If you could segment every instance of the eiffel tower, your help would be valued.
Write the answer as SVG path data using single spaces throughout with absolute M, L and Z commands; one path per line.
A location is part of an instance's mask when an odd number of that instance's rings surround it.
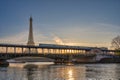
M 30 17 L 29 22 L 30 22 L 29 27 L 29 33 L 27 45 L 30 46 L 35 46 L 34 40 L 33 33 L 32 21 L 32 17 Z M 38 53 L 38 51 L 37 50 L 33 48 L 34 49 L 30 49 L 30 54 L 31 53 Z M 25 53 L 28 53 L 29 51 L 27 48 L 25 51 Z
M 30 17 L 30 21 L 29 34 L 28 41 L 27 45 L 30 46 L 34 46 L 35 45 L 33 37 L 33 33 L 32 22 L 32 17 Z

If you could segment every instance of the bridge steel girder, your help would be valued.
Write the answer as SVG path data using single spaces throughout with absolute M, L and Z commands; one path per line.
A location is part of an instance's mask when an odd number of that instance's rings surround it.
M 70 56 L 71 57 L 72 55 L 72 58 L 76 58 L 87 57 L 92 57 L 96 55 L 89 55 L 75 54 L 39 54 L 35 53 L 37 54 L 23 53 L 25 54 L 21 53 L 16 54 L 12 53 L 7 54 L 3 53 L 0 53 L 0 59 L 7 59 L 5 60 L 14 58 L 19 57 L 31 57 L 29 56 L 36 57 L 45 57 L 53 59 L 57 60 L 55 59 L 61 59 L 68 60 Z

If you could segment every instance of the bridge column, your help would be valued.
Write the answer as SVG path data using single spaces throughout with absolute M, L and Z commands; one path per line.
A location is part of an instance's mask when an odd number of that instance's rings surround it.
M 78 49 L 76 50 L 78 55 L 79 52 Z
M 35 51 L 38 55 L 38 50 L 39 49 L 35 48 Z
M 16 47 L 14 47 L 14 52 L 13 53 L 15 58 L 16 54 Z
M 70 51 L 71 54 L 74 54 L 74 50 L 72 48 Z
M 71 56 L 72 52 L 71 51 L 73 50 L 69 49 L 69 53 Z
M 65 53 L 63 48 L 62 51 L 63 55 Z
M 84 54 L 86 52 L 83 50 L 81 50 L 82 54 Z
M 75 49 L 74 53 L 76 54 L 77 53 Z
M 79 54 L 79 50 L 77 50 L 77 54 Z
M 58 53 L 60 54 L 60 49 L 58 49 Z
M 81 50 L 79 50 L 79 54 L 81 54 Z
M 53 48 L 52 51 L 53 49 L 53 54 L 55 54 L 55 52 Z
M 78 54 L 78 50 L 76 50 L 76 54 Z
M 0 47 L 0 54 L 2 51 L 2 47 Z
M 76 50 L 74 50 L 74 53 L 76 53 Z
M 64 54 L 68 54 L 69 53 L 69 49 L 66 49 L 66 53 Z
M 30 48 L 30 52 L 32 55 L 33 52 L 33 50 L 32 52 L 33 48 Z
M 52 50 L 50 48 L 49 51 L 50 55 L 52 52 Z
M 76 48 L 74 51 L 74 54 L 78 53 L 77 52 Z
M 14 47 L 14 55 L 16 52 L 16 47 Z
M 71 54 L 71 49 L 68 49 L 67 52 L 68 55 Z
M 28 49 L 28 53 L 30 54 L 30 46 Z
M 60 49 L 60 54 L 62 54 L 62 49 Z
M 73 54 L 75 54 L 75 50 L 73 48 L 72 53 Z
M 65 49 L 63 49 L 63 54 L 65 54 Z
M 22 55 L 23 53 L 23 47 L 21 48 L 22 50 Z
M 53 53 L 56 54 L 56 50 L 54 49 L 53 48 Z
M 74 48 L 72 51 L 73 55 L 75 52 Z
M 76 52 L 76 48 L 74 51 L 75 55 L 77 51 Z
M 77 50 L 75 50 L 75 54 L 77 54 Z
M 8 52 L 8 47 L 6 47 L 6 55 Z
M 64 52 L 64 50 L 62 48 L 61 51 L 62 55 Z
M 61 49 L 62 54 L 64 54 L 64 49 Z
M 66 48 L 64 52 L 65 52 L 66 55 L 67 52 Z
M 48 54 L 52 53 L 51 52 L 50 48 L 49 50 L 48 48 Z
M 75 55 L 77 52 L 77 50 L 74 50 Z
M 8 47 L 6 45 L 6 56 L 3 57 L 6 58 L 8 57 Z
M 82 50 L 79 50 L 79 55 L 81 51 Z
M 67 53 L 67 49 L 65 49 L 65 55 Z
M 54 54 L 54 49 L 52 49 L 52 54 Z
M 44 49 L 42 47 L 42 54 L 46 55 L 44 53 Z

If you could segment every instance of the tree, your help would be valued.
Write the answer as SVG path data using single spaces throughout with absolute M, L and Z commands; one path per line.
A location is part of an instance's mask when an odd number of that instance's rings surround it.
M 113 38 L 112 43 L 111 43 L 113 48 L 116 50 L 120 50 L 120 36 L 118 35 L 117 37 Z
M 118 37 L 113 38 L 112 43 L 111 43 L 113 48 L 116 50 L 119 50 L 116 52 L 117 53 L 115 54 L 120 56 L 120 36 L 116 36 Z

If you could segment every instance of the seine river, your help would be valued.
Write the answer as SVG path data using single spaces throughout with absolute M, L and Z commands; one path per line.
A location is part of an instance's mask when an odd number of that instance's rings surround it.
M 0 80 L 120 80 L 120 64 L 87 64 L 71 65 L 43 65 L 37 64 L 25 65 L 21 63 L 17 64 L 13 63 L 15 64 L 11 63 L 9 67 L 5 68 L 6 67 L 1 67 L 0 70 Z

